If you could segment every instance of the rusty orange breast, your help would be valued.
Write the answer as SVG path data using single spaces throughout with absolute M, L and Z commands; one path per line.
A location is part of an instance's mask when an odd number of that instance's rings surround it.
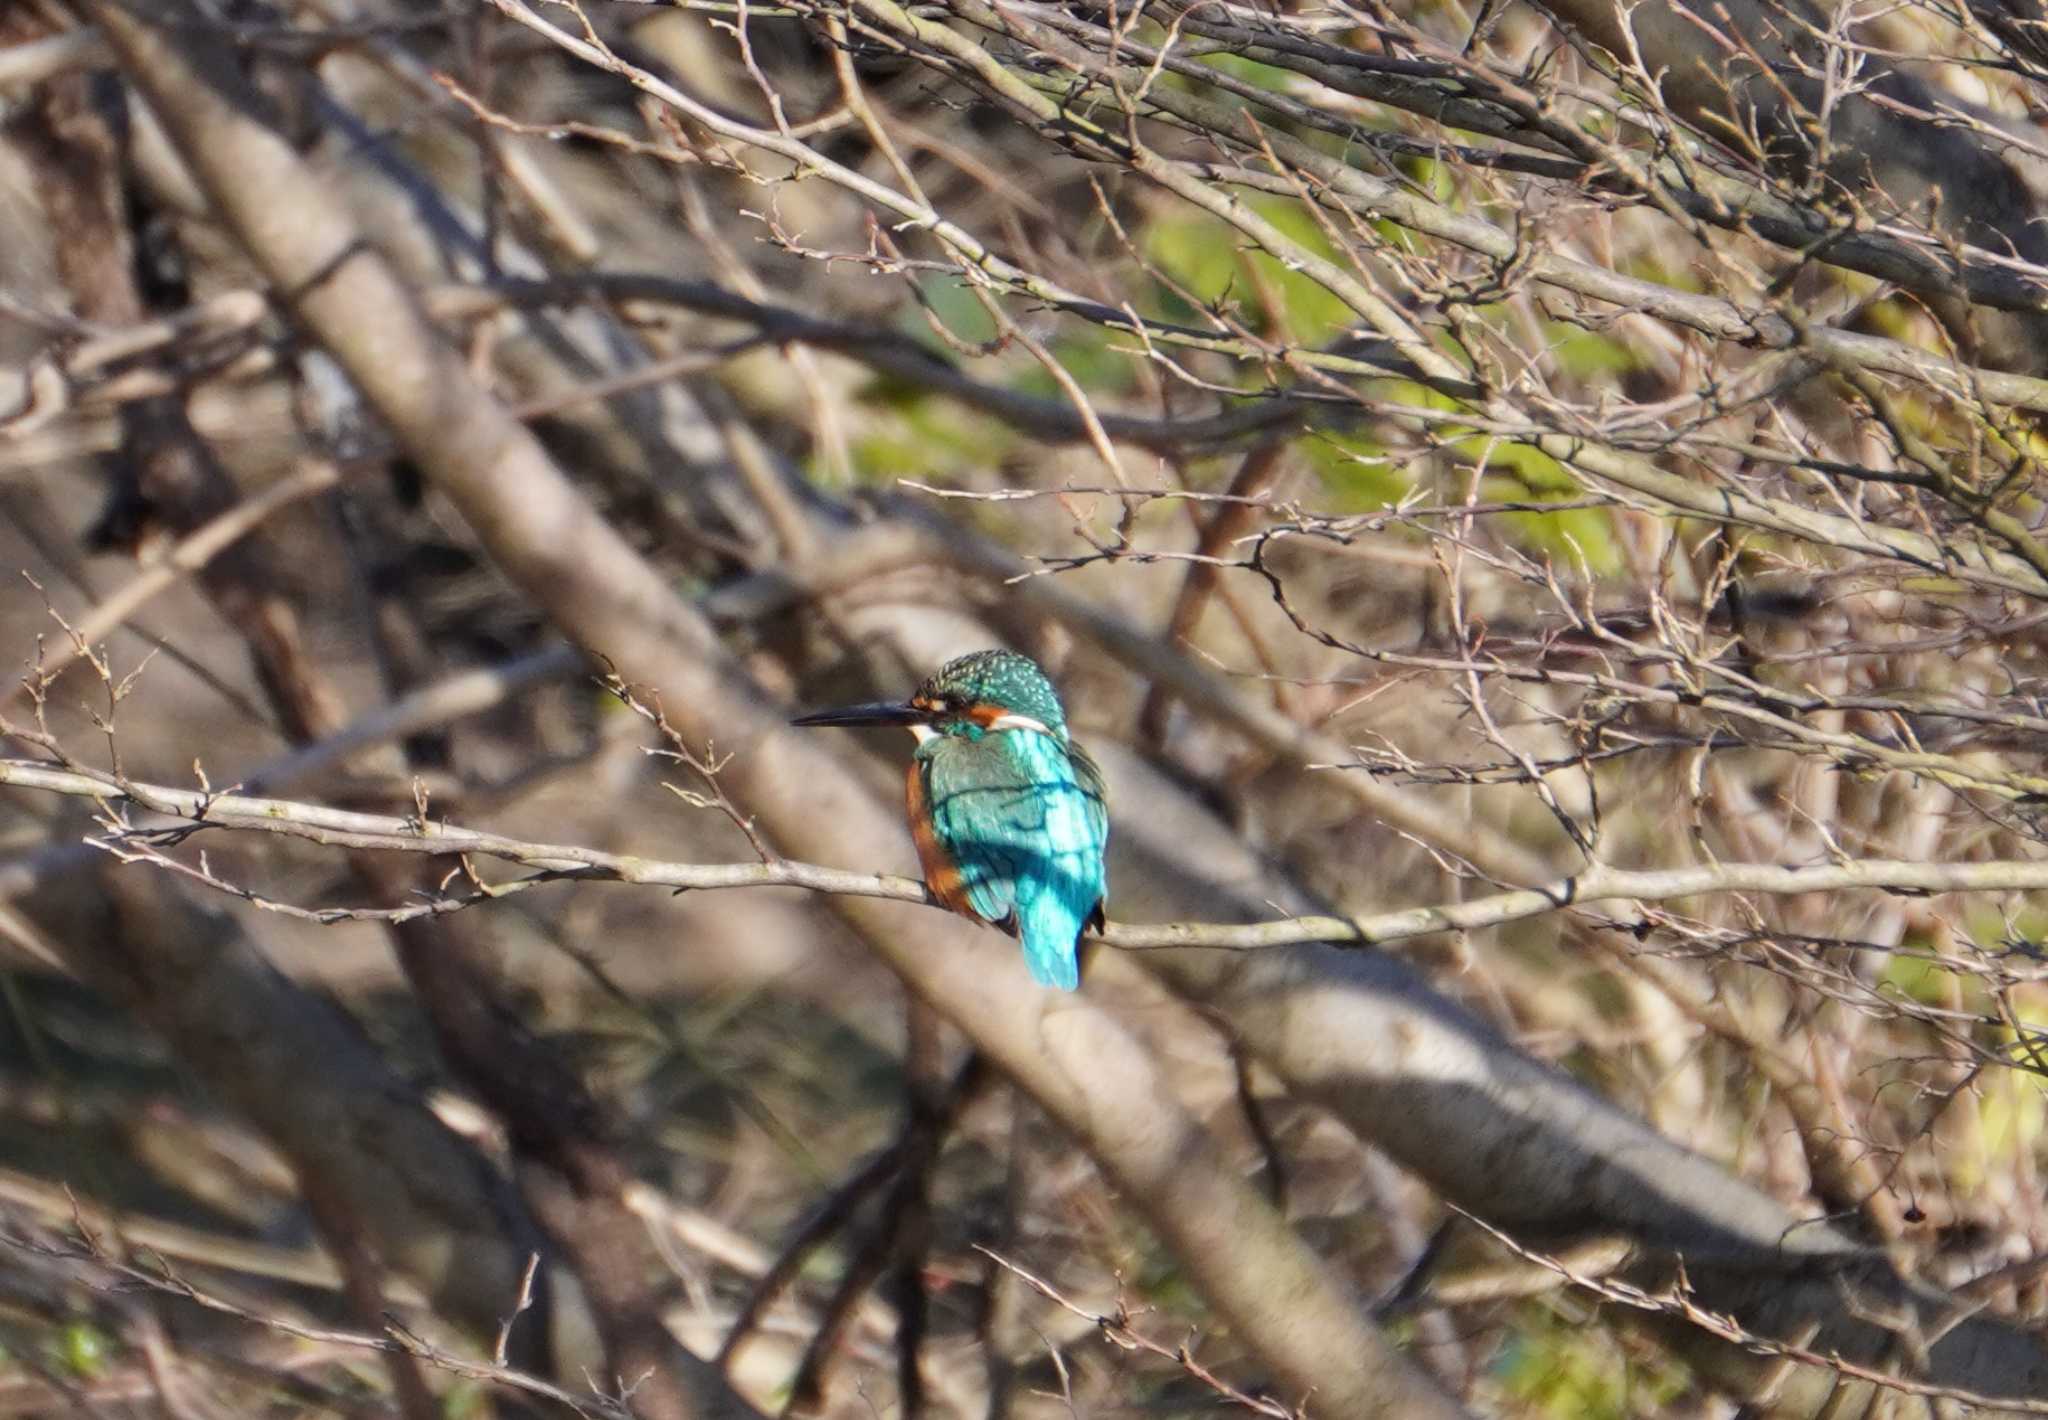
M 907 774 L 907 809 L 909 823 L 927 887 L 944 907 L 963 915 L 979 918 L 968 902 L 964 880 L 957 864 L 940 843 L 934 828 L 920 764 L 913 759 Z

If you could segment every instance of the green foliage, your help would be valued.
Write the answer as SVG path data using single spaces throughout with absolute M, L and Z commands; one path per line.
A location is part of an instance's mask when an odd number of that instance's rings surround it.
M 1530 1414 L 1562 1420 L 1631 1420 L 1635 1416 L 1656 1413 L 1686 1391 L 1689 1381 L 1683 1371 L 1671 1363 L 1651 1369 L 1630 1359 L 1606 1331 L 1571 1325 L 1547 1308 L 1529 1308 L 1525 1325 L 1510 1335 L 1494 1366 L 1495 1377 L 1508 1395 L 1522 1403 Z
M 1383 446 L 1361 435 L 1320 431 L 1300 444 L 1325 488 L 1333 495 L 1335 512 L 1368 512 L 1397 505 L 1412 489 L 1414 480 L 1407 467 L 1387 463 Z M 1453 424 L 1439 432 L 1443 447 L 1459 459 L 1483 464 L 1482 500 L 1510 502 L 1570 501 L 1584 494 L 1581 484 L 1566 468 L 1540 450 L 1478 433 L 1461 435 Z M 1575 569 L 1582 565 L 1593 576 L 1614 575 L 1623 565 L 1609 512 L 1603 509 L 1569 509 L 1556 512 L 1516 512 L 1499 515 L 1498 524 L 1523 546 Z M 1387 394 L 1391 402 L 1454 412 L 1455 402 L 1421 386 L 1395 381 Z
M 64 1370 L 84 1380 L 96 1380 L 106 1374 L 118 1349 L 115 1340 L 89 1318 L 75 1318 L 59 1328 L 48 1341 L 49 1359 Z
M 1628 345 L 1609 336 L 1560 321 L 1553 321 L 1546 324 L 1550 355 L 1560 369 L 1572 377 L 1589 381 L 1628 373 L 1641 367 L 1641 358 Z
M 2012 1027 L 2000 1027 L 1996 1035 L 2015 1060 L 2023 1062 L 2031 1068 L 1989 1071 L 1983 1079 L 1977 1097 L 1977 1136 L 1980 1146 L 1973 1156 L 1952 1158 L 1949 1162 L 1950 1176 L 1959 1187 L 1968 1189 L 1983 1185 L 1993 1174 L 2005 1172 L 1997 1166 L 2004 1160 L 2037 1149 L 2048 1125 L 2048 1081 L 2033 1071 L 2042 1068 L 2033 1057 L 2044 1050 L 2040 1031 L 2048 1022 L 2048 1012 L 2040 1012 L 2037 1019 L 2022 1019 L 2028 1035 L 2024 1045 Z
M 1620 550 L 1614 538 L 1611 516 L 1607 510 L 1579 508 L 1553 512 L 1514 512 L 1503 515 L 1503 524 L 1528 546 L 1571 567 L 1582 565 L 1593 576 L 1612 575 L 1622 569 Z M 1532 447 L 1494 442 L 1489 450 L 1483 441 L 1465 440 L 1465 448 L 1477 446 L 1490 476 L 1482 483 L 1482 497 L 1504 501 L 1568 501 L 1584 492 L 1578 481 L 1557 461 Z
M 1132 339 L 1094 326 L 1080 326 L 1066 331 L 1045 344 L 1048 351 L 1088 394 L 1122 395 L 1131 391 L 1137 383 L 1132 356 L 1127 352 Z M 1064 399 L 1068 396 L 1050 372 L 1033 360 L 1011 382 L 1011 388 L 1044 398 Z
M 1671 266 L 1666 264 L 1654 248 L 1645 248 L 1627 256 L 1618 256 L 1614 268 L 1621 274 L 1667 287 L 1675 291 L 1691 294 L 1703 294 L 1709 289 L 1690 266 Z
M 1143 250 L 1148 259 L 1196 300 L 1212 306 L 1232 307 L 1255 328 L 1276 328 L 1289 342 L 1320 346 L 1357 321 L 1347 305 L 1312 278 L 1284 267 L 1276 258 L 1249 246 L 1235 229 L 1205 212 L 1183 212 L 1155 220 L 1145 230 Z M 1246 201 L 1260 215 L 1308 252 L 1338 262 L 1344 261 L 1313 216 L 1295 201 L 1255 196 Z M 1156 291 L 1162 312 L 1169 318 L 1185 322 L 1201 314 L 1163 286 Z
M 494 1413 L 489 1403 L 488 1392 L 480 1382 L 467 1379 L 456 1379 L 440 1395 L 439 1408 L 444 1420 L 481 1420 Z
M 1880 989 L 1891 991 L 1924 1005 L 1945 1005 L 1968 988 L 1975 979 L 1960 976 L 1931 955 L 1903 951 L 1892 954 L 1880 978 Z
M 1371 439 L 1357 435 L 1320 430 L 1302 441 L 1299 446 L 1329 497 L 1331 511 L 1342 513 L 1368 512 L 1395 506 L 1413 485 L 1408 471 L 1387 461 L 1383 447 Z
M 1460 206 L 1456 176 L 1450 164 L 1417 155 L 1404 155 L 1397 160 L 1398 165 L 1411 184 L 1424 191 L 1434 200 L 1454 208 Z M 1400 240 L 1404 246 L 1412 244 L 1404 231 L 1393 224 L 1381 220 L 1374 225 L 1390 240 Z
M 1999 944 L 2011 938 L 2038 944 L 2048 939 L 2048 905 L 2030 899 L 2014 912 L 2010 919 L 1990 908 L 1981 908 L 1971 915 L 1968 923 L 1972 939 L 1984 945 Z
M 1239 55 L 1226 53 L 1214 53 L 1204 56 L 1203 61 L 1207 66 L 1242 82 L 1276 93 L 1286 93 L 1297 81 L 1297 76 L 1291 71 Z M 1203 88 L 1196 91 L 1213 100 L 1221 100 L 1229 96 Z M 1192 81 L 1184 81 L 1194 90 Z
M 904 381 L 876 380 L 863 389 L 860 396 L 868 418 L 862 431 L 850 440 L 850 450 L 857 475 L 864 481 L 883 485 L 904 477 L 944 480 L 987 468 L 1002 459 L 1016 442 L 1013 431 L 952 401 L 933 397 L 919 387 Z
M 999 332 L 996 322 L 974 290 L 961 280 L 934 276 L 918 280 L 917 289 L 925 307 L 955 338 L 970 344 L 982 344 L 995 339 Z M 944 345 L 931 330 L 922 312 L 914 305 L 906 305 L 900 314 L 897 324 L 902 333 L 931 345 L 937 353 L 947 354 Z

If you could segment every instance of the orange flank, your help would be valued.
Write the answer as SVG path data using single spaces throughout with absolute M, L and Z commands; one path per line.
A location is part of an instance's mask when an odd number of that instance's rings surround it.
M 942 905 L 955 912 L 978 919 L 967 899 L 966 886 L 959 868 L 938 841 L 926 797 L 920 764 L 914 759 L 909 767 L 907 782 L 908 818 L 927 886 Z

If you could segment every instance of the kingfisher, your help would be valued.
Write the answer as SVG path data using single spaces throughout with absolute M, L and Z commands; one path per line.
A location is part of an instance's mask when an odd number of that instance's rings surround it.
M 902 725 L 917 741 L 907 776 L 908 818 L 926 884 L 941 905 L 1019 936 L 1031 975 L 1040 984 L 1073 991 L 1079 984 L 1078 944 L 1083 930 L 1104 925 L 1107 811 L 1100 771 L 1070 736 L 1056 690 L 1036 663 L 1023 655 L 996 648 L 953 659 L 923 683 L 907 701 L 867 703 L 806 714 L 791 720 L 796 727 Z

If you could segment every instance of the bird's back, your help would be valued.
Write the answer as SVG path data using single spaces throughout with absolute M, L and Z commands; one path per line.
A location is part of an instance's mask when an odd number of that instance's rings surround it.
M 1087 758 L 1051 734 L 1030 730 L 1003 730 L 976 738 L 933 737 L 918 748 L 913 797 L 929 817 L 932 837 L 959 881 L 946 884 L 983 920 L 1015 926 L 1035 980 L 1069 990 L 1078 985 L 1077 941 L 1103 900 L 1107 819 L 1099 776 Z

